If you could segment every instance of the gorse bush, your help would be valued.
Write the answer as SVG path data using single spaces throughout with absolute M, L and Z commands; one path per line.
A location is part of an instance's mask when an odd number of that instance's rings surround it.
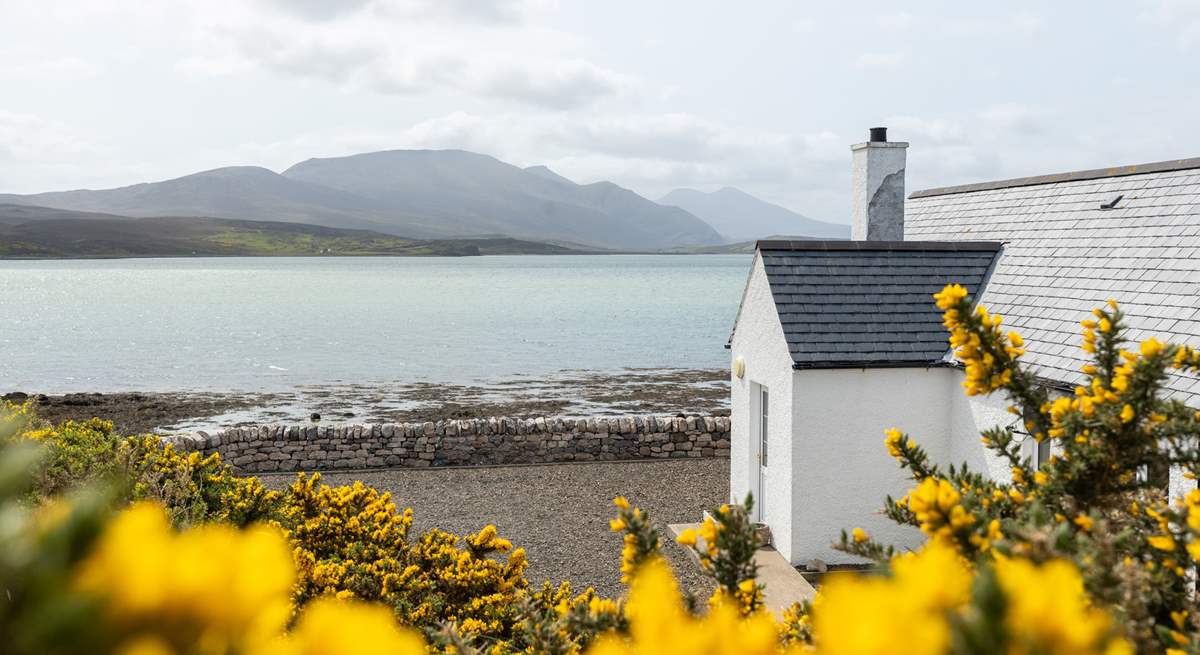
M 44 464 L 38 469 L 32 492 L 37 497 L 49 497 L 60 494 L 83 483 L 96 480 L 110 474 L 120 440 L 112 434 L 112 422 L 94 418 L 85 422 L 67 421 L 56 428 L 46 425 L 26 431 L 25 438 L 44 443 Z M 27 404 L 10 410 L 12 420 L 32 420 L 33 415 L 32 406 Z
M 1008 481 L 997 481 L 963 466 L 943 468 L 933 463 L 916 441 L 895 428 L 886 431 L 886 448 L 913 477 L 915 485 L 902 499 L 888 499 L 884 510 L 894 521 L 918 527 L 934 543 L 949 548 L 984 574 L 982 594 L 1006 598 L 1009 630 L 1023 616 L 1043 615 L 1031 624 L 1057 636 L 1063 653 L 1109 632 L 1118 632 L 1141 652 L 1197 652 L 1194 569 L 1200 552 L 1200 490 L 1171 504 L 1162 477 L 1174 465 L 1194 480 L 1200 458 L 1196 448 L 1200 416 L 1180 401 L 1165 398 L 1162 388 L 1171 371 L 1197 372 L 1200 356 L 1193 348 L 1149 339 L 1134 347 L 1127 342 L 1123 312 L 1113 300 L 1082 322 L 1082 347 L 1092 360 L 1081 368 L 1087 381 L 1069 393 L 1054 395 L 1022 363 L 1024 339 L 1001 328 L 1002 318 L 972 304 L 964 289 L 953 284 L 935 296 L 958 359 L 964 366 L 966 392 L 970 395 L 1004 392 L 1023 435 L 1001 426 L 982 433 L 982 444 L 1010 469 Z M 884 562 L 895 552 L 859 532 L 843 536 L 841 548 Z M 1040 466 L 1022 453 L 1022 437 L 1053 445 L 1051 457 Z M 1054 609 L 1068 605 L 1072 597 L 1087 597 L 1093 609 L 1110 615 L 1067 613 Z
M 516 610 L 528 584 L 524 574 L 527 563 L 523 551 L 498 535 L 494 526 L 486 526 L 478 533 L 462 538 L 440 530 L 430 530 L 411 540 L 412 510 L 398 511 L 390 497 L 360 483 L 335 488 L 319 484 L 319 473 L 308 477 L 301 475 L 279 499 L 276 516 L 291 542 L 299 575 L 294 600 L 297 608 L 320 596 L 380 602 L 389 606 L 409 625 L 432 629 L 454 621 L 463 637 L 505 642 L 511 638 L 518 618 Z
M 56 427 L 37 420 L 30 404 L 5 408 L 11 430 L 19 439 L 36 442 L 42 446 L 42 463 L 34 473 L 29 492 L 32 501 L 51 498 L 86 485 L 106 483 L 116 491 L 119 501 L 153 500 L 165 507 L 174 525 L 185 526 L 212 520 L 230 521 L 241 526 L 265 518 L 270 498 L 253 478 L 239 478 L 215 454 L 204 458 L 197 453 L 180 453 L 153 436 L 123 437 L 114 434 L 112 422 L 95 418 L 82 422 L 66 421 Z
M 7 409 L 9 436 L 1 441 L 33 443 L 41 446 L 42 459 L 26 497 L 34 508 L 53 506 L 60 492 L 69 488 L 59 470 L 73 470 L 82 480 L 95 483 L 87 493 L 111 499 L 112 506 L 149 502 L 175 527 L 197 526 L 200 534 L 214 523 L 237 527 L 268 525 L 286 540 L 293 577 L 288 583 L 290 620 L 295 620 L 307 604 L 323 597 L 381 603 L 406 624 L 440 640 L 443 626 L 454 623 L 456 638 L 498 644 L 506 648 L 519 634 L 520 608 L 527 595 L 525 552 L 499 536 L 492 525 L 463 538 L 436 529 L 411 537 L 412 511 L 398 509 L 387 494 L 361 484 L 333 487 L 321 484 L 319 474 L 301 476 L 284 490 L 268 490 L 255 478 L 238 476 L 215 455 L 180 454 L 154 436 L 117 438 L 106 421 L 68 422 L 56 427 L 38 422 L 27 406 Z M 120 569 L 137 564 L 137 539 L 127 541 L 129 557 Z M 166 561 L 175 567 L 202 552 L 194 548 Z M 148 574 L 135 579 L 146 584 L 159 574 Z M 71 453 L 87 454 L 73 460 Z
M 763 586 L 757 582 L 757 566 L 754 561 L 754 553 L 762 545 L 750 517 L 753 500 L 749 495 L 743 505 L 723 505 L 704 519 L 699 529 L 686 528 L 676 540 L 695 553 L 702 567 L 718 584 L 708 603 L 712 606 L 730 604 L 738 607 L 741 614 L 747 616 L 754 614 L 764 607 Z
M 1193 575 L 1200 552 L 1200 490 L 1169 503 L 1160 478 L 1171 465 L 1196 474 L 1198 414 L 1161 391 L 1170 370 L 1197 372 L 1200 352 L 1152 340 L 1127 348 L 1122 314 L 1114 302 L 1083 323 L 1088 383 L 1057 397 L 1020 363 L 1025 343 L 955 285 L 936 295 L 970 394 L 1006 393 L 1027 437 L 1055 445 L 1052 458 L 1040 465 L 1022 454 L 1021 435 L 1006 427 L 984 432 L 983 443 L 1011 469 L 1010 479 L 998 481 L 964 467 L 943 467 L 901 430 L 887 430 L 883 446 L 912 476 L 914 485 L 902 499 L 886 499 L 886 515 L 927 535 L 927 544 L 915 552 L 900 552 L 857 528 L 843 535 L 839 548 L 880 562 L 874 574 L 831 574 L 813 602 L 794 604 L 777 619 L 767 608 L 754 560 L 758 539 L 748 514 L 752 501 L 715 508 L 699 527 L 679 534 L 717 588 L 706 604 L 680 593 L 663 556 L 661 539 L 646 512 L 617 497 L 610 529 L 622 535 L 621 576 L 630 586 L 626 599 L 608 599 L 565 583 L 529 588 L 525 553 L 488 526 L 465 538 L 437 530 L 412 534 L 412 511 L 399 509 L 388 495 L 363 485 L 325 486 L 317 473 L 276 491 L 236 474 L 217 457 L 178 453 L 151 437 L 117 437 L 103 420 L 46 426 L 26 407 L 8 407 L 0 425 L 0 640 L 6 653 L 281 653 L 489 653 L 743 653 L 1052 655 L 1057 654 L 1200 653 Z

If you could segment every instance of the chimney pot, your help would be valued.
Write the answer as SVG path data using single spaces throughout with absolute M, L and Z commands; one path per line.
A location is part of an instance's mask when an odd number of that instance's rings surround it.
M 869 142 L 887 142 L 887 127 L 873 127 L 869 131 L 870 135 Z

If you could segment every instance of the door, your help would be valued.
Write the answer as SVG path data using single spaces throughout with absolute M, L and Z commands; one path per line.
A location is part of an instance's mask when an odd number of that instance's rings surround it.
M 767 486 L 769 458 L 769 418 L 770 408 L 768 387 L 753 382 L 751 392 L 751 440 L 752 456 L 750 461 L 751 467 L 751 481 L 750 490 L 753 495 L 754 507 L 751 513 L 754 520 L 762 522 L 766 514 Z

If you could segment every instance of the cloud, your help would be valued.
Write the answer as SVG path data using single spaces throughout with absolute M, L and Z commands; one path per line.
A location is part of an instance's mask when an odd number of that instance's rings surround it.
M 636 79 L 605 69 L 583 60 L 562 61 L 533 64 L 526 62 L 510 62 L 499 67 L 481 63 L 469 64 L 466 74 L 468 86 L 482 95 L 504 99 L 514 99 L 530 104 L 560 109 L 568 109 L 587 105 L 599 98 L 618 95 L 639 85 Z
M 881 28 L 891 33 L 901 35 L 911 40 L 918 35 L 922 38 L 935 38 L 972 39 L 984 37 L 993 37 L 1029 39 L 1043 32 L 1046 27 L 1046 20 L 1041 14 L 1024 10 L 991 12 L 987 15 L 955 15 L 942 12 L 935 14 L 921 14 L 904 11 L 881 14 L 875 18 L 875 23 Z
M 863 53 L 858 56 L 855 63 L 855 67 L 864 70 L 892 70 L 900 68 L 905 62 L 907 58 L 904 53 L 896 52 L 890 52 L 886 53 Z
M 880 15 L 876 19 L 876 23 L 881 27 L 893 30 L 907 30 L 913 28 L 917 21 L 915 16 L 908 12 L 892 12 Z
M 0 110 L 0 193 L 45 191 L 49 188 L 76 188 L 96 184 L 101 185 L 133 175 L 143 175 L 145 171 L 122 160 L 117 152 L 94 141 L 89 136 L 63 123 L 28 114 Z
M 1011 102 L 991 106 L 979 112 L 978 116 L 982 123 L 992 129 L 999 129 L 1018 132 L 1025 135 L 1034 136 L 1045 133 L 1045 122 L 1049 114 L 1044 110 L 1020 103 Z
M 334 19 L 340 16 L 357 11 L 371 4 L 371 0 L 265 0 L 271 4 L 304 19 L 320 21 Z
M 821 176 L 811 176 L 829 163 L 848 158 L 838 137 L 826 131 L 799 135 L 722 124 L 684 113 L 653 115 L 630 114 L 584 117 L 555 114 L 486 117 L 457 113 L 419 123 L 403 135 L 406 141 L 424 147 L 453 147 L 476 148 L 524 164 L 546 163 L 584 182 L 612 178 L 630 186 L 651 188 L 690 184 L 738 184 L 743 183 L 788 184 L 800 188 L 822 185 Z
M 1142 3 L 1148 8 L 1143 14 L 1143 19 L 1172 33 L 1178 46 L 1182 50 L 1189 50 L 1200 45 L 1200 0 L 1146 0 Z
M 481 0 L 404 1 L 394 0 L 340 0 L 329 4 L 312 0 L 260 0 L 258 4 L 228 4 L 222 12 L 206 11 L 192 38 L 197 51 L 180 62 L 180 70 L 219 75 L 236 74 L 255 69 L 380 93 L 402 95 L 450 91 L 544 108 L 571 109 L 588 106 L 604 99 L 641 93 L 641 83 L 634 77 L 607 68 L 576 54 L 575 37 L 522 22 L 533 5 L 528 2 L 485 2 Z
M 891 128 L 889 137 L 910 142 L 908 172 L 909 190 L 971 182 L 1053 173 L 1085 168 L 1134 163 L 1127 158 L 1138 159 L 1136 153 L 1114 151 L 1104 154 L 1096 146 L 1102 139 L 1084 139 L 1074 130 L 1062 127 L 1062 121 L 1071 119 L 1052 108 L 1009 102 L 988 106 L 974 112 L 958 112 L 926 117 L 892 116 L 884 122 Z M 1115 137 L 1112 142 L 1129 142 Z
M 282 9 L 307 20 L 316 21 L 328 21 L 359 12 L 368 12 L 379 16 L 400 18 L 408 20 L 448 19 L 487 23 L 508 23 L 522 21 L 535 4 L 524 0 L 257 0 Z
M 74 55 L 48 56 L 43 52 L 32 50 L 0 49 L 0 78 L 14 80 L 47 80 L 57 83 L 93 76 L 101 69 L 97 63 Z

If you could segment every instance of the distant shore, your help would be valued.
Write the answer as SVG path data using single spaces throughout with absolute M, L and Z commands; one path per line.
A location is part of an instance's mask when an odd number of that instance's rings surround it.
M 669 255 L 676 256 L 753 254 L 755 241 L 717 246 L 682 247 L 674 249 L 655 251 L 589 250 L 561 248 L 561 250 L 537 249 L 519 249 L 507 250 L 487 247 L 461 250 L 446 249 L 438 251 L 432 250 L 421 252 L 306 252 L 301 251 L 268 253 L 261 252 L 205 253 L 122 253 L 116 254 L 100 253 L 78 254 L 11 254 L 4 251 L 4 244 L 0 242 L 0 261 L 76 261 L 99 260 L 167 259 L 236 258 L 351 258 L 392 257 L 399 258 L 520 256 L 549 257 L 605 256 L 630 255 L 650 256 Z
M 395 383 L 310 385 L 280 392 L 124 392 L 45 395 L 30 391 L 7 392 L 2 397 L 12 402 L 34 401 L 39 416 L 52 421 L 85 420 L 94 416 L 112 420 L 118 433 L 162 432 L 166 433 L 276 422 L 308 421 L 312 414 L 319 414 L 324 422 L 354 423 L 424 421 L 499 416 L 515 417 L 662 414 L 720 414 L 728 412 L 728 373 L 723 370 L 664 370 L 628 369 L 614 373 L 570 372 L 549 378 L 526 377 L 476 384 Z

